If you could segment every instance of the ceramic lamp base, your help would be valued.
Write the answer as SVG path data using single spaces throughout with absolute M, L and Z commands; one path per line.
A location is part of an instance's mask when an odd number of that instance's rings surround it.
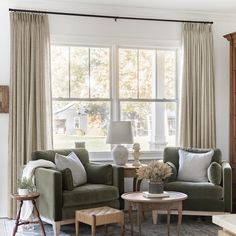
M 127 163 L 128 159 L 128 157 L 129 153 L 127 148 L 122 145 L 116 145 L 112 150 L 112 156 L 115 164 L 120 165 L 125 165 Z

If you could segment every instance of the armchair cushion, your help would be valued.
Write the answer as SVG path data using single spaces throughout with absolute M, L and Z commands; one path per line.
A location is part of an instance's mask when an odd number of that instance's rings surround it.
M 220 185 L 221 184 L 222 176 L 222 170 L 221 165 L 215 162 L 212 162 L 209 167 L 207 172 L 209 181 L 212 183 L 216 185 Z
M 113 169 L 111 165 L 109 164 L 104 164 L 94 163 L 90 162 L 85 165 L 85 167 L 87 174 L 87 181 L 88 183 L 99 184 L 112 185 Z
M 165 190 L 168 191 L 177 191 L 182 192 L 188 195 L 188 199 L 222 199 L 223 197 L 223 189 L 221 186 L 212 184 L 213 183 L 205 182 L 188 182 L 176 181 L 174 182 L 173 182 L 165 184 Z
M 206 153 L 193 153 L 185 151 L 186 150 L 179 149 L 179 169 L 177 179 L 181 181 L 203 182 L 208 182 L 207 173 L 207 168 L 209 167 L 214 151 L 212 150 Z
M 168 178 L 168 182 L 172 182 L 176 180 L 177 176 L 177 168 L 176 167 L 173 163 L 169 162 L 165 162 L 171 167 L 172 171 L 172 175 Z
M 73 190 L 74 186 L 73 185 L 73 179 L 71 171 L 69 168 L 65 168 L 67 169 L 61 170 L 62 178 L 62 188 L 63 190 L 67 190 L 69 191 Z
M 71 191 L 64 191 L 63 194 L 63 207 L 69 207 L 85 205 L 93 204 L 98 203 L 107 202 L 118 199 L 119 197 L 119 192 L 117 188 L 118 187 L 113 186 L 98 184 L 90 184 L 88 183 L 86 184 L 75 188 Z

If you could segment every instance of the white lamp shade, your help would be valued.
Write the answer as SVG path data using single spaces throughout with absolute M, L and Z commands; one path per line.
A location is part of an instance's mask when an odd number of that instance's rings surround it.
M 133 142 L 133 134 L 132 130 L 131 121 L 111 121 L 109 126 L 107 139 L 106 142 L 106 143 L 115 144 L 132 144 Z

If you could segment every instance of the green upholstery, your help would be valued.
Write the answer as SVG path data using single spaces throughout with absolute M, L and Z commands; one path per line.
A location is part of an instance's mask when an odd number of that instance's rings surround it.
M 222 199 L 223 197 L 223 188 L 220 186 L 215 186 L 214 184 L 207 182 L 189 182 L 177 181 L 173 181 L 175 182 L 167 183 L 165 186 L 165 190 L 170 191 L 176 191 L 177 188 L 179 192 L 183 192 L 187 194 L 188 195 L 188 199 L 204 199 L 202 200 L 209 199 Z
M 172 175 L 168 178 L 168 182 L 172 182 L 176 180 L 178 172 L 177 173 L 177 168 L 176 167 L 173 163 L 169 162 L 165 162 L 171 167 L 172 171 Z
M 86 163 L 85 167 L 87 175 L 87 182 L 90 183 L 99 184 L 103 184 L 112 185 L 112 180 L 113 170 L 111 165 L 107 164 L 108 165 L 96 163 Z
M 55 221 L 57 221 L 61 220 L 62 216 L 62 210 L 61 212 L 62 206 L 62 176 L 60 171 L 50 169 L 42 168 L 37 168 L 35 172 L 35 181 L 37 190 L 40 194 L 40 196 L 37 200 L 39 211 L 41 215 L 46 217 Z
M 211 166 L 217 165 L 221 165 L 221 174 L 217 175 L 219 172 L 218 170 L 214 172 L 212 176 L 216 179 L 222 177 L 213 183 L 217 183 L 218 182 L 222 184 L 218 185 L 208 182 L 190 182 L 178 181 L 171 178 L 168 183 L 165 183 L 164 189 L 168 191 L 177 191 L 185 193 L 189 196 L 187 199 L 183 201 L 183 210 L 200 211 L 209 211 L 228 212 L 232 212 L 232 171 L 230 165 L 226 162 L 222 162 L 222 157 L 220 149 L 214 149 L 214 154 L 211 161 Z M 164 151 L 163 161 L 169 164 L 172 168 L 176 167 L 177 173 L 179 166 L 179 156 L 178 151 L 181 147 L 167 147 Z M 195 153 L 202 153 L 207 152 L 211 149 L 198 149 L 188 148 L 187 151 Z
M 82 148 L 77 148 L 79 149 L 72 149 L 56 150 L 38 151 L 33 152 L 32 155 L 32 160 L 36 160 L 41 159 L 52 161 L 54 164 L 55 162 L 55 154 L 57 153 L 66 156 L 73 152 L 78 156 L 83 165 L 84 165 L 89 162 L 89 157 L 88 152 L 87 150 Z
M 62 178 L 62 189 L 65 190 L 69 190 L 69 191 L 73 190 L 74 186 L 73 185 L 73 179 L 71 170 L 69 168 L 65 168 L 67 169 L 61 170 Z
M 222 176 L 222 168 L 220 164 L 215 162 L 212 162 L 209 167 L 207 171 L 207 173 L 209 181 L 215 185 L 219 185 L 221 184 Z
M 75 211 L 78 209 L 83 209 L 101 206 L 107 206 L 114 207 L 118 209 L 124 207 L 124 202 L 120 197 L 124 191 L 124 171 L 122 167 L 118 166 L 97 164 L 89 162 L 89 156 L 87 150 L 82 148 L 78 149 L 55 150 L 37 151 L 32 153 L 32 160 L 45 159 L 54 162 L 55 153 L 66 155 L 73 151 L 81 161 L 87 172 L 88 183 L 84 185 L 74 188 L 72 190 L 63 190 L 66 188 L 71 189 L 70 182 L 70 174 L 68 170 L 60 171 L 54 169 L 44 168 L 37 168 L 35 174 L 35 179 L 37 191 L 41 194 L 37 201 L 40 214 L 52 222 L 62 221 L 63 220 L 74 219 Z
M 71 191 L 64 191 L 63 194 L 63 207 L 68 207 L 86 205 L 97 203 L 107 202 L 110 201 L 115 200 L 119 198 L 119 194 L 118 189 L 114 186 L 105 185 L 99 184 L 86 184 L 75 188 Z

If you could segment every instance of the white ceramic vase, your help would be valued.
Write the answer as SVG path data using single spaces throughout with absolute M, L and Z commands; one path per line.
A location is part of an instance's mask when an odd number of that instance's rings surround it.
M 29 190 L 28 189 L 24 189 L 18 188 L 18 194 L 21 196 L 25 196 L 29 194 Z

